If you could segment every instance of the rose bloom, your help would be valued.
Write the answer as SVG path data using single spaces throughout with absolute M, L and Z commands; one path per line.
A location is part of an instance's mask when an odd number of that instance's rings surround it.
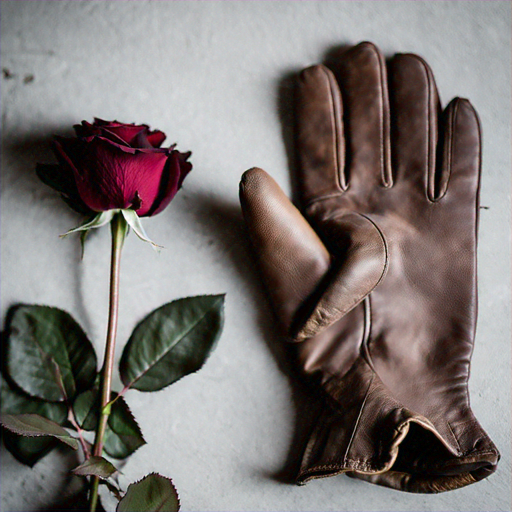
M 43 182 L 60 192 L 63 198 L 73 209 L 83 214 L 92 214 L 115 209 L 133 209 L 139 217 L 156 215 L 168 205 L 179 189 L 192 166 L 187 160 L 191 153 L 181 153 L 175 149 L 175 144 L 166 149 L 160 147 L 167 136 L 159 130 L 151 131 L 147 125 L 124 124 L 116 121 L 110 122 L 95 118 L 93 125 L 85 121 L 74 127 L 77 136 L 72 138 L 55 137 L 53 149 L 58 161 L 58 165 L 37 164 L 37 174 Z

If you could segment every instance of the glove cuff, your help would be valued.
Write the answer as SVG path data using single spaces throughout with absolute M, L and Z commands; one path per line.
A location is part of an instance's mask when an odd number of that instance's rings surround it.
M 407 409 L 393 397 L 366 361 L 358 359 L 343 379 L 332 378 L 325 387 L 328 393 L 327 404 L 316 425 L 306 447 L 297 480 L 300 485 L 312 479 L 343 473 L 378 484 L 409 492 L 435 493 L 459 488 L 485 478 L 495 471 L 500 455 L 491 441 L 469 411 L 464 423 L 471 423 L 471 442 L 467 439 L 457 440 L 459 428 L 446 426 L 457 435 L 443 436 L 444 428 L 439 429 L 428 419 Z

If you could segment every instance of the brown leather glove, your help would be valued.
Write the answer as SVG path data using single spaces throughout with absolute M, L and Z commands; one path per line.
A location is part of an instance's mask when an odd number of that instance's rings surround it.
M 307 69 L 300 75 L 296 99 L 296 144 L 300 187 L 306 220 L 290 202 L 273 179 L 261 169 L 249 169 L 241 180 L 241 202 L 246 223 L 272 303 L 286 333 L 295 344 L 302 371 L 318 380 L 325 393 L 325 406 L 304 452 L 298 483 L 347 471 L 352 476 L 405 491 L 431 493 L 455 489 L 482 479 L 494 472 L 500 455 L 471 412 L 467 387 L 476 320 L 476 239 L 481 148 L 480 129 L 477 115 L 468 100 L 455 98 L 442 113 L 432 72 L 420 57 L 406 53 L 395 56 L 387 69 L 380 51 L 371 43 L 362 43 L 341 54 L 329 69 L 321 64 Z

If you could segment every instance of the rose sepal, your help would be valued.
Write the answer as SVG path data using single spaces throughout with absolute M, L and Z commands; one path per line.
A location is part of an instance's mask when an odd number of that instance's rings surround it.
M 91 220 L 87 220 L 82 224 L 76 227 L 69 230 L 65 233 L 59 236 L 62 238 L 66 237 L 74 233 L 82 232 L 86 232 L 92 229 L 99 228 L 111 222 L 115 214 L 119 212 L 119 210 L 110 210 L 106 211 L 100 212 Z
M 143 241 L 152 245 L 153 248 L 157 251 L 163 247 L 157 244 L 150 239 L 145 231 L 140 218 L 135 210 L 129 209 L 121 209 L 120 212 L 128 225 L 132 228 L 136 235 Z
M 90 230 L 102 227 L 110 223 L 116 214 L 120 214 L 126 222 L 125 223 L 126 236 L 129 227 L 131 227 L 137 236 L 143 241 L 152 245 L 153 248 L 157 250 L 163 248 L 163 247 L 152 241 L 147 234 L 143 226 L 140 218 L 134 210 L 130 209 L 113 209 L 100 212 L 91 220 L 86 220 L 83 224 L 71 229 L 59 237 L 63 238 L 75 233 L 86 233 Z

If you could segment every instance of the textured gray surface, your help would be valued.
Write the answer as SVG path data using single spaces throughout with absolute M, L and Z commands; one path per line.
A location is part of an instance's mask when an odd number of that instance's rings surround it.
M 109 236 L 107 228 L 90 237 L 82 263 L 77 240 L 56 237 L 79 221 L 51 190 L 39 183 L 33 172 L 35 161 L 51 161 L 46 141 L 52 133 L 67 134 L 72 123 L 95 117 L 142 122 L 163 130 L 184 150 L 192 150 L 194 169 L 168 210 L 144 223 L 152 238 L 167 248 L 158 255 L 131 235 L 127 241 L 122 264 L 120 345 L 146 312 L 174 298 L 203 293 L 227 293 L 225 329 L 219 345 L 203 370 L 156 394 L 128 393 L 127 398 L 148 441 L 123 467 L 123 484 L 156 470 L 173 478 L 179 490 L 184 510 L 209 511 L 303 510 L 504 511 L 511 510 L 510 423 L 510 223 L 511 15 L 509 2 L 433 2 L 243 1 L 149 2 L 1 1 L 1 65 L 6 71 L 2 83 L 1 316 L 15 302 L 44 303 L 67 309 L 82 323 L 98 348 L 102 346 L 106 325 Z M 300 488 L 282 481 L 303 439 L 304 407 L 310 395 L 286 375 L 269 313 L 244 240 L 237 195 L 240 173 L 255 164 L 266 169 L 290 192 L 285 136 L 289 133 L 289 75 L 323 58 L 333 47 L 371 39 L 388 55 L 405 50 L 419 53 L 431 64 L 444 103 L 456 95 L 470 98 L 480 114 L 484 136 L 482 203 L 479 246 L 479 319 L 470 386 L 474 411 L 503 454 L 499 469 L 491 478 L 467 488 L 435 496 L 403 494 L 340 476 L 313 482 Z M 49 455 L 32 469 L 19 465 L 2 447 L 1 511 L 34 511 L 62 492 L 65 468 L 73 464 L 59 453 Z

